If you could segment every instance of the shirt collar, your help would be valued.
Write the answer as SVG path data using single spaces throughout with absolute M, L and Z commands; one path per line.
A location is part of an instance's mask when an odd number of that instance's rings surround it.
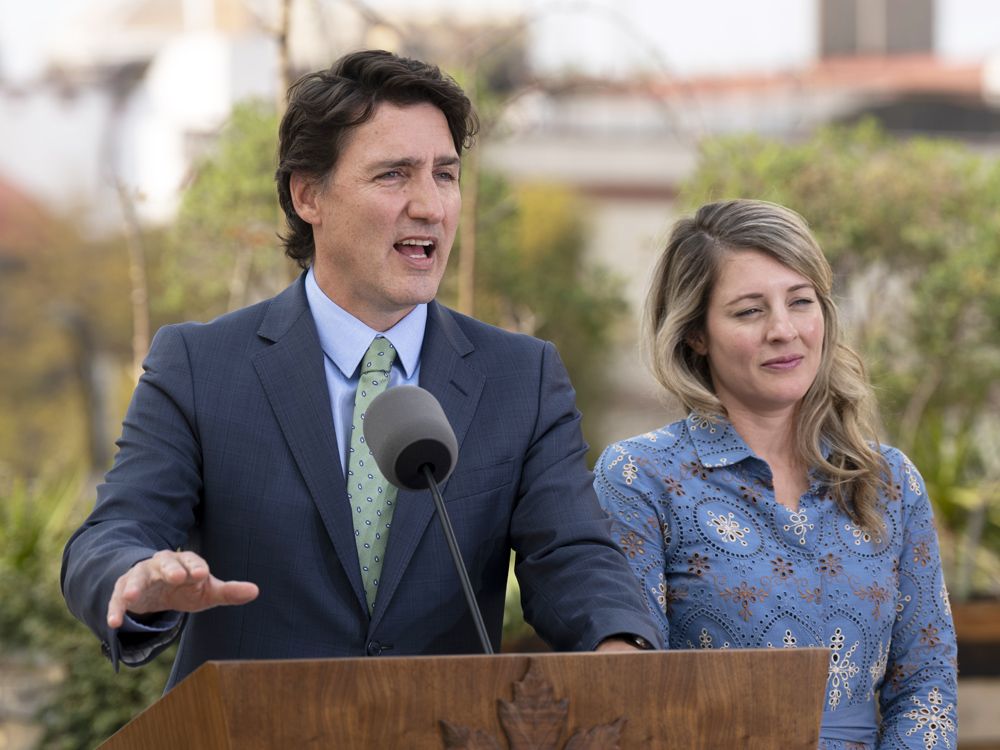
M 684 422 L 700 463 L 707 468 L 729 466 L 749 458 L 759 459 L 753 452 L 725 417 L 717 416 L 709 417 L 692 412 Z M 830 448 L 828 441 L 821 439 L 820 450 L 824 458 L 829 458 Z
M 402 367 L 407 378 L 411 377 L 418 363 L 426 326 L 427 314 L 427 304 L 419 304 L 393 327 L 385 332 L 375 331 L 335 303 L 323 292 L 315 280 L 313 269 L 309 268 L 305 281 L 306 296 L 316 325 L 321 347 L 325 353 L 347 379 L 351 379 L 356 371 L 361 360 L 374 338 L 380 334 L 390 340 L 397 353 L 397 361 Z
M 685 419 L 685 425 L 699 460 L 704 467 L 713 468 L 732 465 L 750 457 L 754 457 L 753 453 L 725 417 L 709 416 L 692 413 Z

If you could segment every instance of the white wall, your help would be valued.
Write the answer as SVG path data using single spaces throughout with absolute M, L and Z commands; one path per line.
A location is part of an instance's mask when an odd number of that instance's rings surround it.
M 65 211 L 76 206 L 105 204 L 115 199 L 103 177 L 101 140 L 110 106 L 108 98 L 102 93 L 90 91 L 78 96 L 66 97 L 50 89 L 28 95 L 0 95 L 0 174 L 50 207 Z
M 1000 55 L 1000 3 L 995 0 L 937 0 L 935 7 L 936 19 L 935 47 L 938 54 L 945 58 L 957 61 L 976 61 L 992 55 Z
M 276 49 L 272 40 L 258 35 L 232 39 L 213 32 L 195 32 L 180 36 L 168 43 L 156 56 L 128 114 L 129 141 L 122 144 L 122 165 L 128 169 L 124 176 L 143 198 L 137 208 L 144 219 L 159 222 L 169 220 L 177 206 L 180 189 L 191 165 L 186 139 L 189 133 L 212 133 L 226 122 L 234 104 L 246 98 L 273 98 L 276 87 Z

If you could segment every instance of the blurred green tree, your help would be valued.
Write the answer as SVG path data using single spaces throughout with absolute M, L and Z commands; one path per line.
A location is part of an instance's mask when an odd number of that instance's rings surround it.
M 277 235 L 284 229 L 274 182 L 277 147 L 277 120 L 273 106 L 256 100 L 237 105 L 213 148 L 195 165 L 189 184 L 184 191 L 168 249 L 156 264 L 152 305 L 155 312 L 177 319 L 190 318 L 208 319 L 278 293 L 295 275 L 295 265 L 283 255 Z
M 74 465 L 82 461 L 94 471 L 103 471 L 108 466 L 113 439 L 108 428 L 111 414 L 120 401 L 131 332 L 126 253 L 118 237 L 96 238 L 83 231 L 79 212 L 64 217 L 51 215 L 24 198 L 0 209 L 0 348 L 6 355 L 0 374 L 0 472 L 33 477 L 54 466 Z
M 172 660 L 169 652 L 141 670 L 124 669 L 116 675 L 100 651 L 99 641 L 68 612 L 60 592 L 59 573 L 63 544 L 87 513 L 92 490 L 86 471 L 60 473 L 28 482 L 0 479 L 0 649 L 0 669 L 15 668 L 22 678 L 44 687 L 39 697 L 46 698 L 39 715 L 43 731 L 40 746 L 50 750 L 78 750 L 95 747 L 161 695 Z
M 686 183 L 681 197 L 687 207 L 722 198 L 753 196 L 793 207 L 807 219 L 834 267 L 852 340 L 864 356 L 878 390 L 887 438 L 910 455 L 924 476 L 943 525 L 949 587 L 959 599 L 977 590 L 1000 591 L 1000 469 L 996 457 L 1000 416 L 1000 278 L 1000 260 L 1000 165 L 955 142 L 921 138 L 894 140 L 869 121 L 856 126 L 827 128 L 801 143 L 780 143 L 749 135 L 706 141 L 696 174 Z

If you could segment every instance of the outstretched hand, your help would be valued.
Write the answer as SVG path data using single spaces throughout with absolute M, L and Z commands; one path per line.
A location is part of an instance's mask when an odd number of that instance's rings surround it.
M 135 615 L 164 611 L 195 612 L 222 605 L 239 605 L 252 601 L 259 595 L 257 584 L 243 581 L 222 581 L 212 576 L 205 560 L 191 551 L 178 552 L 165 550 L 156 553 L 153 557 L 136 564 L 117 580 L 108 606 L 107 621 L 110 628 L 117 628 L 122 625 L 126 611 Z

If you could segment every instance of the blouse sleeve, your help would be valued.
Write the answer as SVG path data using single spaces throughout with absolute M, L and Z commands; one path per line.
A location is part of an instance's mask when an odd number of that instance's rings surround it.
M 897 609 L 880 697 L 882 720 L 881 748 L 885 750 L 901 748 L 957 748 L 957 644 L 942 569 L 938 543 L 931 508 L 922 477 L 910 461 L 897 452 L 895 456 L 886 456 L 896 468 L 894 480 L 901 485 L 903 540 L 898 566 L 898 592 Z
M 639 469 L 645 460 L 636 453 L 641 447 L 627 442 L 612 444 L 603 451 L 596 465 L 594 483 L 599 502 L 612 519 L 612 537 L 624 553 L 643 590 L 644 600 L 658 626 L 664 647 L 669 648 L 669 631 L 664 594 L 665 580 L 666 541 L 670 538 L 667 521 L 657 500 L 652 477 Z

